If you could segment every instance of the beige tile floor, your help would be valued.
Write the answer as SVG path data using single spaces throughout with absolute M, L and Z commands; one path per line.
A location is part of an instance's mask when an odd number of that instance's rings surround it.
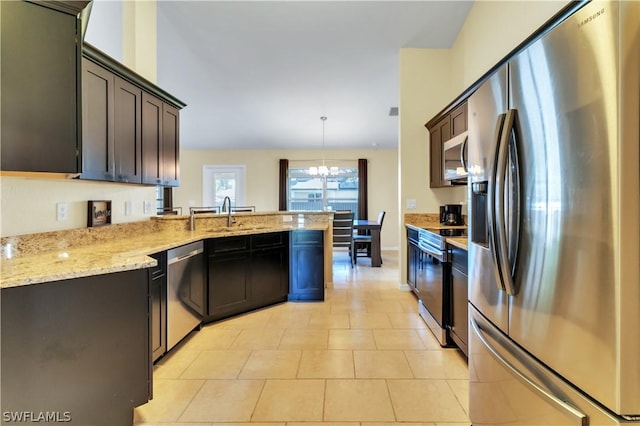
M 398 290 L 399 277 L 397 252 L 384 252 L 382 268 L 371 268 L 365 258 L 354 268 L 350 267 L 346 253 L 336 253 L 334 260 L 334 289 L 327 289 L 325 302 L 305 303 L 286 303 L 206 326 L 190 335 L 169 354 L 159 361 L 154 368 L 154 400 L 134 410 L 135 425 L 211 425 L 249 423 L 253 426 L 386 426 L 402 422 L 405 426 L 468 426 L 468 388 L 466 359 L 458 350 L 441 348 L 418 315 L 416 298 L 411 293 Z

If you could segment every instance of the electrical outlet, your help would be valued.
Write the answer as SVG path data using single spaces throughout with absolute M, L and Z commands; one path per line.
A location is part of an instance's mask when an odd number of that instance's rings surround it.
M 57 221 L 64 221 L 68 219 L 68 204 L 66 203 L 61 202 L 56 204 L 57 214 Z
M 151 210 L 151 202 L 149 201 L 144 201 L 143 204 L 143 213 L 146 214 L 150 214 Z
M 132 205 L 131 201 L 125 201 L 125 213 L 124 211 L 125 216 L 127 216 L 131 215 L 132 209 Z
M 291 215 L 283 215 L 282 218 L 283 222 L 292 222 L 293 220 L 293 216 Z

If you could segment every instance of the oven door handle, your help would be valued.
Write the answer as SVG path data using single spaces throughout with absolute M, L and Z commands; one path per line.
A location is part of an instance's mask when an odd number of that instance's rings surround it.
M 419 244 L 419 248 L 424 252 L 432 256 L 441 262 L 446 262 L 446 253 L 441 250 L 437 250 L 424 246 L 426 245 Z

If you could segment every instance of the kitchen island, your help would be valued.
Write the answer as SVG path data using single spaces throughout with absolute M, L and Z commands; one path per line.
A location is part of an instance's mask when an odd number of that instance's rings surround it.
M 324 235 L 324 263 L 320 268 L 326 286 L 331 275 L 330 228 L 329 214 L 242 213 L 233 215 L 234 225 L 227 226 L 227 216 L 203 215 L 197 217 L 194 231 L 189 229 L 189 216 L 160 217 L 144 222 L 3 238 L 0 286 L 2 307 L 2 412 L 16 421 L 62 421 L 82 425 L 101 424 L 108 425 L 131 424 L 133 408 L 152 398 L 152 366 L 150 336 L 151 311 L 149 269 L 159 263 L 150 255 L 196 241 L 209 241 L 247 236 L 254 238 L 264 234 L 314 232 Z

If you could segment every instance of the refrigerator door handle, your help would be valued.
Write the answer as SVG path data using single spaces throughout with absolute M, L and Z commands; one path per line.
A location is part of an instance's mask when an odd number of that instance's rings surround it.
M 500 269 L 500 264 L 498 248 L 499 243 L 497 234 L 498 230 L 498 224 L 496 218 L 496 213 L 495 209 L 496 203 L 496 194 L 497 176 L 498 156 L 503 128 L 506 114 L 500 114 L 497 119 L 495 131 L 494 135 L 494 139 L 496 150 L 492 167 L 489 177 L 487 192 L 487 217 L 489 248 L 491 254 L 493 267 L 497 285 L 499 290 L 505 290 L 502 277 L 502 273 Z
M 506 114 L 504 123 L 499 142 L 496 169 L 496 192 L 494 202 L 496 230 L 497 250 L 497 259 L 499 263 L 499 268 L 502 273 L 503 284 L 506 292 L 510 295 L 515 295 L 517 291 L 513 277 L 515 263 L 515 259 L 509 259 L 509 253 L 508 234 L 505 204 L 509 209 L 508 215 L 512 215 L 515 211 L 510 203 L 505 203 L 505 198 L 507 194 L 507 171 L 509 164 L 509 153 L 512 146 L 511 139 L 514 129 L 516 110 L 510 109 Z M 510 248 L 517 252 L 517 247 Z
M 583 426 L 588 426 L 589 422 L 588 416 L 578 409 L 571 405 L 541 386 L 531 380 L 515 366 L 502 356 L 498 350 L 494 348 L 485 336 L 481 326 L 477 323 L 476 318 L 471 317 L 469 321 L 472 329 L 476 336 L 495 359 L 516 377 L 520 381 L 532 389 L 542 397 L 569 413 L 582 423 Z M 536 377 L 542 378 L 543 373 L 533 375 Z

